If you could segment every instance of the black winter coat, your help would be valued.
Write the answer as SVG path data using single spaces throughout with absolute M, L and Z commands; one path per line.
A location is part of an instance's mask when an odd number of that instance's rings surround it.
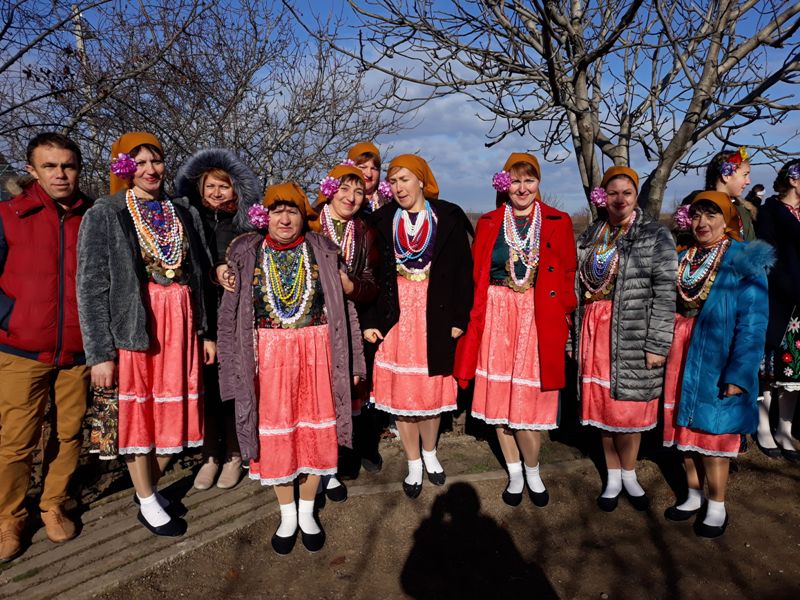
M 463 210 L 455 204 L 442 200 L 428 200 L 438 220 L 434 250 L 428 282 L 426 316 L 428 374 L 432 376 L 452 374 L 457 340 L 452 338 L 451 331 L 453 327 L 466 331 L 473 298 L 472 272 L 473 266 L 468 235 L 472 232 L 472 227 Z M 380 265 L 377 274 L 380 290 L 376 302 L 363 312 L 361 320 L 362 330 L 377 328 L 384 336 L 398 322 L 401 310 L 398 299 L 397 275 L 393 241 L 393 218 L 399 206 L 393 201 L 371 215 L 372 223 L 377 233 L 376 242 L 381 254 Z

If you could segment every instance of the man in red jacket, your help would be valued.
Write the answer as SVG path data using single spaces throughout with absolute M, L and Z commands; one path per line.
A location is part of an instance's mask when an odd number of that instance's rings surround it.
M 81 219 L 91 202 L 77 189 L 81 160 L 80 150 L 72 140 L 55 133 L 43 133 L 32 139 L 27 148 L 27 170 L 33 179 L 18 196 L 0 204 L 0 398 L 0 562 L 10 561 L 21 551 L 20 537 L 27 515 L 25 500 L 30 481 L 32 456 L 41 436 L 43 417 L 49 397 L 54 399 L 56 441 L 48 445 L 43 457 L 43 490 L 39 504 L 47 535 L 53 542 L 64 542 L 76 536 L 76 526 L 64 513 L 62 507 L 67 498 L 67 486 L 78 462 L 89 381 L 89 371 L 84 362 L 76 299 L 76 254 L 78 231 Z

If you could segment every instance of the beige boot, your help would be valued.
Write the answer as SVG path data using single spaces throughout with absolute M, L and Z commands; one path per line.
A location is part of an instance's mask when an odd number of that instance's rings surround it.
M 201 490 L 208 490 L 213 484 L 219 468 L 217 461 L 213 458 L 209 458 L 207 462 L 202 465 L 195 478 L 194 483 L 194 488 Z
M 11 521 L 0 524 L 0 563 L 8 562 L 14 559 L 21 551 L 21 542 L 20 538 L 22 529 L 22 522 Z
M 241 467 L 242 461 L 239 456 L 232 456 L 223 464 L 221 473 L 216 486 L 221 489 L 230 489 L 237 485 L 241 477 Z
M 77 529 L 74 523 L 65 515 L 60 507 L 54 507 L 46 511 L 40 513 L 41 519 L 45 527 L 46 534 L 50 540 L 56 543 L 61 543 L 73 539 L 77 534 Z

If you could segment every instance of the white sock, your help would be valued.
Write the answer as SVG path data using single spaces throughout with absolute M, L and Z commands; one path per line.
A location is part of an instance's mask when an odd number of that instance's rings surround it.
M 299 501 L 298 514 L 298 518 L 300 529 L 307 534 L 316 534 L 320 532 L 320 529 L 316 522 L 313 515 L 314 507 L 314 500 L 303 500 L 302 497 Z
M 522 461 L 512 463 L 507 463 L 507 467 L 509 476 L 509 481 L 507 487 L 507 491 L 510 493 L 517 494 L 522 492 L 524 488 L 524 481 L 522 473 Z
M 422 483 L 422 459 L 417 459 L 413 460 L 408 460 L 408 474 L 406 478 L 405 477 L 405 482 L 410 485 L 418 485 Z
M 688 488 L 688 496 L 685 502 L 675 507 L 678 509 L 684 511 L 692 511 L 700 509 L 704 498 L 703 491 L 699 489 Z
M 281 522 L 276 533 L 277 537 L 291 537 L 296 531 L 298 523 L 298 515 L 297 508 L 294 502 L 286 504 L 280 504 Z
M 638 482 L 635 470 L 627 470 L 621 469 L 621 475 L 622 483 L 627 493 L 633 497 L 637 497 L 645 495 L 645 492 Z
M 771 401 L 771 394 L 770 390 L 765 390 L 763 396 L 759 398 L 758 404 L 759 412 L 759 422 L 757 432 L 758 443 L 763 447 L 769 449 L 778 448 L 771 431 L 771 426 L 769 416 Z
M 171 518 L 159 503 L 155 494 L 145 498 L 143 498 L 137 494 L 140 502 L 140 511 L 148 523 L 155 528 L 166 524 L 171 520 Z
M 709 526 L 721 527 L 725 521 L 726 513 L 724 502 L 713 501 L 709 499 L 707 502 L 707 510 L 706 515 L 702 523 Z
M 621 469 L 607 469 L 607 484 L 605 489 L 602 494 L 602 497 L 607 498 L 614 498 L 618 496 L 622 489 Z
M 539 474 L 539 464 L 533 467 L 524 466 L 525 472 L 525 477 L 528 487 L 535 493 L 541 493 L 547 490 L 543 483 Z
M 437 455 L 437 450 L 428 451 L 423 448 L 422 451 L 422 457 L 425 467 L 426 471 L 430 473 L 443 473 L 443 468 L 438 460 Z
M 329 489 L 334 489 L 341 486 L 341 484 L 338 480 L 336 475 L 335 474 L 327 477 L 327 480 L 326 489 L 331 490 Z

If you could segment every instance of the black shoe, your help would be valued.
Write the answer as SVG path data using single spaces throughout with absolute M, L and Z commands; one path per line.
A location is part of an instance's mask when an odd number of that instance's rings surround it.
M 433 485 L 440 486 L 444 485 L 446 479 L 446 475 L 444 471 L 440 472 L 427 472 L 427 476 L 429 480 Z
M 325 496 L 330 500 L 334 502 L 343 502 L 348 498 L 348 492 L 346 487 L 340 480 L 340 485 L 334 488 L 326 488 L 325 492 Z
M 521 503 L 523 494 L 522 492 L 518 493 L 510 493 L 507 488 L 503 492 L 501 497 L 502 497 L 503 502 L 510 506 L 515 507 Z
M 665 510 L 664 515 L 665 519 L 676 522 L 680 522 L 689 520 L 693 516 L 697 514 L 702 508 L 702 504 L 700 508 L 692 510 L 682 510 L 676 505 L 669 507 Z
M 603 497 L 599 495 L 596 501 L 599 508 L 606 512 L 613 512 L 617 508 L 619 495 L 612 498 Z
M 185 521 L 179 518 L 172 517 L 169 522 L 161 526 L 155 527 L 148 522 L 139 510 L 137 517 L 141 524 L 143 525 L 152 533 L 159 536 L 172 537 L 182 536 L 186 532 L 187 526 Z
M 280 555 L 286 555 L 291 552 L 296 542 L 297 536 L 297 529 L 290 537 L 281 537 L 277 535 L 277 533 L 272 536 L 271 543 L 273 550 Z
M 542 507 L 546 506 L 549 502 L 549 492 L 546 490 L 542 492 L 534 492 L 529 489 L 529 495 L 534 505 L 538 507 Z
M 377 454 L 376 457 L 370 458 L 361 458 L 361 464 L 362 468 L 367 472 L 371 474 L 379 473 L 382 469 L 383 464 L 383 460 L 380 454 Z M 375 460 L 372 458 L 376 458 Z
M 638 511 L 643 512 L 648 510 L 650 505 L 650 500 L 646 493 L 642 495 L 638 496 L 632 496 L 626 490 L 625 494 L 633 508 Z
M 404 493 L 410 498 L 415 499 L 421 494 L 422 484 L 410 484 L 404 481 L 403 480 L 402 485 Z
M 301 530 L 301 539 L 304 546 L 309 552 L 316 552 L 322 549 L 326 540 L 326 536 L 324 531 L 320 526 L 320 531 L 315 534 L 309 534 Z
M 728 525 L 729 519 L 727 513 L 725 519 L 721 526 L 712 526 L 705 524 L 701 521 L 698 520 L 695 530 L 696 536 L 710 539 L 720 538 L 724 533 Z
M 770 458 L 779 458 L 782 454 L 781 449 L 777 446 L 773 448 L 767 448 L 761 445 L 758 439 L 757 435 L 752 435 L 751 437 L 760 451 L 766 456 Z
M 781 453 L 783 457 L 791 462 L 800 462 L 800 452 L 793 449 L 789 450 L 781 448 Z

